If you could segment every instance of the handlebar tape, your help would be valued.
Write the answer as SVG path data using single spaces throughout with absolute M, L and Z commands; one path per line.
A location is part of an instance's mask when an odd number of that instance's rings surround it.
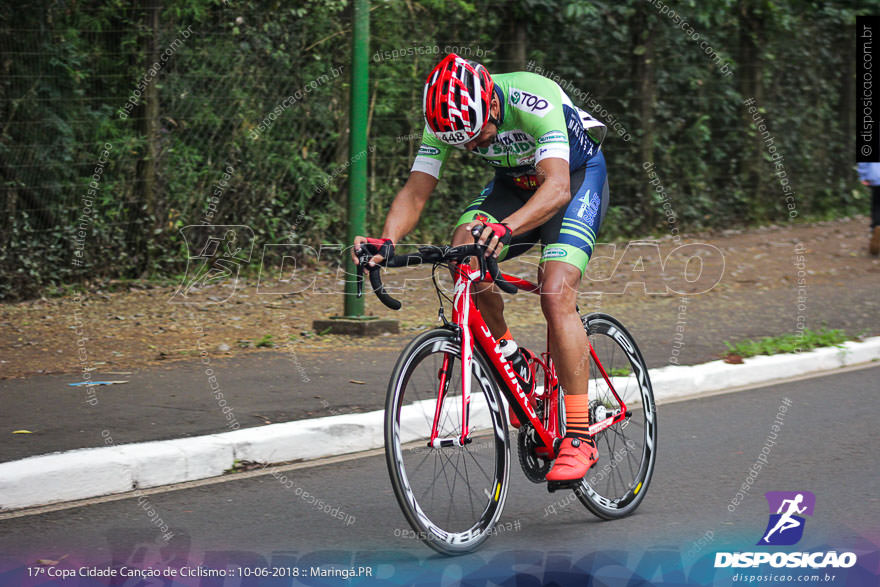
M 375 294 L 382 303 L 391 309 L 398 310 L 401 308 L 401 302 L 390 296 L 386 291 L 382 283 L 380 273 L 381 269 L 378 267 L 369 270 L 370 283 Z

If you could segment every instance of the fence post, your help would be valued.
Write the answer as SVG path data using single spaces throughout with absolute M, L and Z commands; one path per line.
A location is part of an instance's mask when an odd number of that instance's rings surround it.
M 369 29 L 369 0 L 355 0 L 353 4 L 353 28 L 350 109 L 349 159 L 350 167 L 348 186 L 348 220 L 345 253 L 345 265 L 347 277 L 344 295 L 344 316 L 314 321 L 313 326 L 315 332 L 356 335 L 373 335 L 385 332 L 397 332 L 399 327 L 397 320 L 379 320 L 371 316 L 364 316 L 364 298 L 356 298 L 356 267 L 346 248 L 351 245 L 356 235 L 365 235 L 366 194 L 367 190 L 368 104 Z M 369 291 L 369 281 L 364 288 Z
M 351 163 L 348 187 L 348 210 L 347 247 L 351 244 L 356 235 L 363 235 L 365 230 L 365 204 L 367 185 L 367 137 L 368 98 L 369 9 L 367 0 L 355 0 L 353 10 L 352 70 L 351 77 L 349 154 Z M 346 255 L 346 272 L 348 276 L 345 289 L 344 308 L 345 317 L 350 318 L 361 317 L 364 312 L 364 298 L 356 298 L 355 265 L 350 256 Z

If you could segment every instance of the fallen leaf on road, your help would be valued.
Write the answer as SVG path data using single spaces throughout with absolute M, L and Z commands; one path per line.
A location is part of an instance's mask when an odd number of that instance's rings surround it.
M 247 471 L 263 469 L 267 467 L 267 463 L 262 463 L 257 461 L 245 460 L 235 461 L 232 467 L 229 471 L 232 472 L 243 472 Z
M 31 434 L 34 433 L 28 430 L 16 430 L 11 433 L 16 434 Z
M 724 362 L 731 364 L 743 364 L 743 358 L 738 355 L 732 354 L 724 357 Z
M 352 379 L 353 380 L 349 380 L 350 383 L 361 384 L 365 384 L 365 381 L 356 380 Z

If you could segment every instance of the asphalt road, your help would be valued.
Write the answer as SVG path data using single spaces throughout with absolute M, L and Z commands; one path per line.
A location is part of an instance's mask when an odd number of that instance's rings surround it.
M 246 478 L 230 478 L 185 489 L 159 492 L 34 515 L 0 516 L 0 585 L 24 583 L 28 566 L 40 559 L 59 562 L 53 569 L 117 565 L 148 567 L 283 567 L 309 573 L 311 568 L 364 567 L 360 580 L 367 584 L 382 578 L 390 584 L 443 582 L 481 584 L 520 572 L 533 577 L 516 584 L 584 584 L 586 571 L 602 579 L 593 584 L 625 584 L 636 575 L 653 584 L 731 584 L 735 569 L 712 569 L 715 551 L 754 550 L 768 521 L 767 491 L 812 491 L 816 497 L 815 514 L 807 520 L 798 550 L 854 551 L 860 559 L 843 584 L 877 584 L 880 556 L 880 470 L 877 465 L 880 377 L 880 365 L 752 390 L 663 405 L 659 409 L 660 442 L 656 472 L 645 501 L 632 517 L 607 523 L 595 519 L 569 492 L 549 494 L 543 486 L 529 483 L 516 467 L 499 530 L 475 555 L 450 559 L 435 554 L 412 536 L 394 498 L 382 455 L 276 470 Z M 791 401 L 777 438 L 750 490 L 735 498 L 764 447 L 785 398 Z M 257 584 L 255 578 L 188 579 L 181 584 L 224 585 Z M 174 535 L 166 540 L 149 515 L 152 509 Z M 303 497 L 308 492 L 332 507 L 329 515 Z M 312 578 L 312 584 L 342 584 L 342 579 Z M 259 584 L 291 585 L 293 578 L 280 578 Z M 119 585 L 152 584 L 120 579 Z

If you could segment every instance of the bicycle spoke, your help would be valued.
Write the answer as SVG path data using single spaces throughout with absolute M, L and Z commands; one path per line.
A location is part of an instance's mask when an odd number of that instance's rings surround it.
M 634 480 L 637 476 L 637 471 L 633 469 L 633 468 L 632 464 L 633 460 L 628 453 L 627 457 L 627 461 L 630 469 L 630 473 Z
M 626 445 L 627 437 L 621 430 L 617 430 L 618 424 L 614 424 L 616 425 L 610 427 L 606 429 L 606 432 L 611 431 L 615 436 L 615 438 L 621 438 L 624 445 Z
M 621 492 L 629 491 L 630 484 L 624 479 L 623 474 L 620 467 L 613 467 L 612 470 L 617 473 L 621 486 Z
M 413 470 L 412 473 L 415 474 L 424 464 L 428 459 L 430 455 L 429 451 L 425 456 Z
M 480 470 L 486 478 L 487 479 L 491 479 L 491 477 L 485 470 L 476 458 L 476 457 L 471 454 L 468 450 L 466 454 L 467 454 L 471 457 L 474 462 L 474 463 Z
M 432 483 L 428 486 L 431 492 L 431 503 L 434 503 L 436 483 Z M 435 458 L 434 462 L 434 466 L 435 478 L 438 476 L 436 474 L 438 461 Z
M 439 454 L 440 458 L 436 460 L 443 475 L 446 486 L 451 496 L 453 494 L 446 468 L 442 461 L 445 456 L 441 453 Z M 432 485 L 436 485 L 437 478 L 436 477 Z

